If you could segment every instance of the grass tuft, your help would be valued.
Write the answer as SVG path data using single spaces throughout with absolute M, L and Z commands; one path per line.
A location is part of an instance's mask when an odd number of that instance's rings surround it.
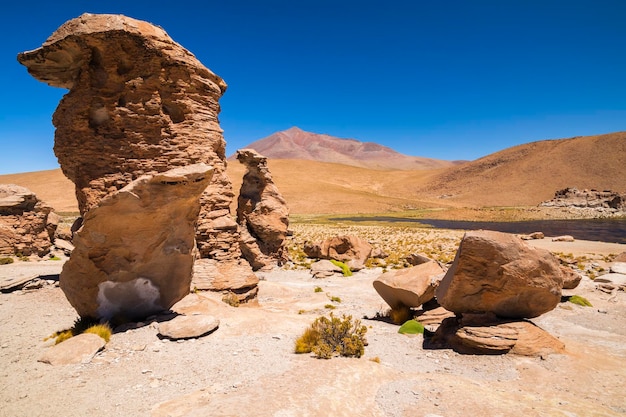
M 581 296 L 577 295 L 574 295 L 570 297 L 569 296 L 568 301 L 574 304 L 579 305 L 585 307 L 592 307 L 592 304 L 585 298 Z
M 314 353 L 318 359 L 329 359 L 334 356 L 357 357 L 361 357 L 364 353 L 364 348 L 367 343 L 365 337 L 367 330 L 366 326 L 363 326 L 359 320 L 353 320 L 351 316 L 344 315 L 340 318 L 336 317 L 331 313 L 329 318 L 322 316 L 316 319 L 295 342 L 295 353 Z
M 334 264 L 336 266 L 340 268 L 341 268 L 343 276 L 346 277 L 352 276 L 352 272 L 347 264 L 344 263 L 330 258 L 330 262 Z
M 398 333 L 403 334 L 423 334 L 424 332 L 424 327 L 422 324 L 415 320 L 412 319 L 407 321 L 399 328 Z

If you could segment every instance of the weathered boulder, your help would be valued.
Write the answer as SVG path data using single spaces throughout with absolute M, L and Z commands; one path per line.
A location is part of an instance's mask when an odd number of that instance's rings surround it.
M 424 254 L 418 253 L 413 253 L 406 256 L 405 259 L 409 264 L 414 266 L 426 263 L 433 261 L 433 260 Z
M 626 252 L 623 252 L 619 254 L 613 259 L 613 262 L 626 262 Z
M 86 13 L 63 24 L 38 49 L 18 54 L 18 61 L 27 67 L 30 74 L 39 80 L 53 86 L 69 89 L 54 114 L 53 123 L 56 128 L 54 150 L 63 172 L 75 185 L 80 213 L 84 215 L 104 198 L 143 175 L 159 173 L 177 167 L 201 163 L 213 166 L 214 172 L 211 182 L 201 198 L 201 208 L 196 232 L 197 246 L 202 256 L 220 260 L 241 258 L 237 228 L 232 220 L 229 209 L 234 196 L 231 183 L 226 175 L 225 143 L 218 120 L 220 108 L 218 101 L 227 88 L 226 83 L 202 64 L 194 55 L 177 43 L 160 27 L 121 15 L 93 14 Z
M 574 242 L 575 240 L 573 236 L 569 235 L 563 235 L 561 236 L 557 236 L 552 238 L 552 241 L 557 242 Z
M 490 315 L 469 315 L 462 318 L 453 317 L 445 319 L 432 338 L 431 343 L 439 347 L 449 347 L 461 354 L 503 354 L 508 353 L 526 356 L 541 356 L 552 354 L 563 353 L 565 347 L 563 343 L 542 329 L 528 321 L 509 321 L 498 319 Z
M 577 287 L 582 279 L 582 276 L 576 272 L 570 267 L 565 266 L 561 265 L 560 267 L 563 274 L 563 289 L 573 289 Z
M 82 317 L 133 319 L 140 319 L 168 308 L 189 293 L 194 257 L 194 229 L 199 209 L 199 198 L 211 179 L 212 168 L 204 164 L 197 164 L 186 167 L 176 168 L 161 174 L 142 176 L 122 189 L 103 198 L 98 205 L 85 213 L 83 225 L 74 238 L 75 247 L 60 276 L 60 285 L 69 301 Z
M 250 266 L 245 260 L 235 261 L 218 261 L 211 259 L 200 259 L 195 261 L 193 269 L 194 271 L 191 286 L 192 290 L 203 290 L 219 292 L 225 291 L 229 291 L 236 294 L 240 303 L 250 300 L 257 296 L 259 279 L 253 272 Z
M 377 279 L 373 281 L 373 286 L 378 293 L 392 309 L 398 308 L 402 306 L 412 307 L 418 307 L 434 298 L 435 294 L 435 289 L 446 272 L 435 260 L 409 268 L 394 270 L 381 274 Z
M 329 238 L 318 244 L 306 242 L 302 249 L 308 257 L 320 259 L 332 259 L 343 262 L 348 262 L 353 261 L 363 265 L 372 252 L 372 246 L 366 240 L 354 235 L 342 235 Z
M 516 236 L 505 233 L 489 231 L 472 231 L 465 234 L 461 242 L 454 261 L 436 290 L 437 301 L 445 308 L 456 313 L 480 313 L 491 312 L 501 317 L 512 318 L 529 318 L 536 317 L 555 308 L 560 301 L 563 284 L 563 277 L 558 260 L 547 250 L 532 248 Z
M 527 240 L 544 239 L 545 237 L 544 233 L 542 232 L 534 232 L 529 234 L 523 235 L 519 235 L 519 237 L 523 240 Z
M 242 252 L 254 269 L 258 269 L 282 263 L 289 259 L 285 245 L 289 223 L 289 211 L 286 202 L 280 193 L 273 180 L 267 164 L 267 158 L 261 155 L 252 149 L 237 150 L 236 156 L 238 161 L 243 164 L 246 168 L 238 199 L 237 220 L 242 229 Z
M 328 260 L 321 260 L 316 262 L 311 265 L 311 272 L 314 278 L 327 278 L 338 275 L 338 274 L 342 274 L 342 269 L 334 264 Z
M 58 224 L 58 217 L 51 208 L 38 199 L 34 193 L 26 188 L 12 184 L 0 184 L 0 255 L 11 256 L 19 254 L 26 256 L 33 255 L 43 256 L 49 252 L 53 241 L 56 228 Z

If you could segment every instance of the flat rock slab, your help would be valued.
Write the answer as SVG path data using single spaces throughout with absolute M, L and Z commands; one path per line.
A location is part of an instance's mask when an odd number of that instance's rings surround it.
M 4 265 L 0 265 L 0 291 L 6 292 L 21 288 L 25 284 L 42 276 L 59 275 L 63 266 L 63 262 L 57 261 L 46 261 L 44 262 L 22 262 Z
M 39 360 L 41 362 L 53 365 L 62 365 L 84 363 L 90 362 L 97 352 L 103 349 L 106 343 L 104 339 L 97 335 L 89 333 L 85 333 L 73 337 L 50 348 L 45 352 Z
M 217 329 L 219 326 L 219 320 L 213 316 L 200 314 L 198 314 L 189 316 L 181 315 L 175 317 L 171 320 L 159 324 L 158 330 L 160 335 L 173 340 L 195 338 L 201 337 L 210 333 Z

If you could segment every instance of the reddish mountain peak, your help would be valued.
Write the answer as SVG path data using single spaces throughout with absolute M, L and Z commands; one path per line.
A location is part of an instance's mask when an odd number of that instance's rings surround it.
M 426 158 L 410 156 L 399 153 L 388 147 L 372 142 L 362 142 L 355 139 L 346 139 L 334 137 L 327 134 L 322 134 L 307 132 L 295 126 L 286 130 L 278 132 L 245 146 L 254 150 L 271 159 L 298 159 L 337 163 L 354 166 L 375 169 L 429 169 L 450 166 L 452 162 Z

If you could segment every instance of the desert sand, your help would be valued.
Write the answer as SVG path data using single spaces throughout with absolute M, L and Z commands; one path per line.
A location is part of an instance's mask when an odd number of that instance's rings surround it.
M 158 338 L 158 319 L 116 330 L 107 346 L 87 363 L 53 366 L 37 361 L 53 343 L 42 339 L 56 331 L 72 327 L 77 315 L 53 280 L 41 288 L 0 294 L 0 314 L 3 330 L 0 334 L 0 416 L 262 416 L 466 416 L 470 415 L 587 416 L 618 416 L 626 414 L 623 383 L 626 378 L 626 295 L 623 291 L 610 294 L 597 290 L 592 280 L 585 278 L 578 288 L 563 293 L 584 295 L 594 307 L 582 307 L 568 302 L 532 321 L 565 343 L 566 353 L 541 357 L 460 355 L 449 349 L 429 350 L 424 346 L 424 335 L 399 335 L 397 325 L 371 318 L 388 308 L 372 287 L 372 281 L 382 272 L 381 268 L 365 269 L 351 276 L 314 280 L 308 270 L 293 266 L 260 273 L 258 303 L 233 308 L 223 302 L 220 294 L 205 292 L 191 294 L 173 308 L 188 315 L 197 312 L 213 315 L 221 320 L 218 330 L 204 337 L 175 342 Z M 365 355 L 360 358 L 315 359 L 311 354 L 293 354 L 294 341 L 317 316 L 330 314 L 326 304 L 335 304 L 334 315 L 349 314 L 367 326 Z M 575 252 L 580 246 L 588 257 L 601 264 L 607 255 L 626 251 L 626 245 L 585 242 L 553 242 L 547 239 L 533 243 L 560 252 Z M 41 275 L 57 275 L 63 262 L 49 260 L 0 266 L 0 276 L 34 273 Z M 330 301 L 330 296 L 342 298 L 340 303 Z M 318 285 L 324 292 L 313 291 Z

